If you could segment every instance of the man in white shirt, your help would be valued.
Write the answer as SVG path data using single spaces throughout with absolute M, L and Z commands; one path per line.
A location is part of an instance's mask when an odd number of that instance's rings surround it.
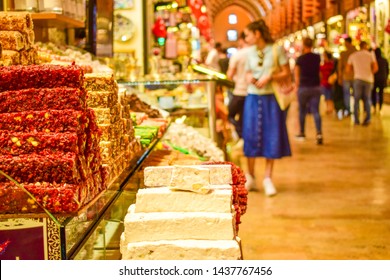
M 354 119 L 355 125 L 360 125 L 359 116 L 359 102 L 361 98 L 364 104 L 364 108 L 366 115 L 364 120 L 363 125 L 369 125 L 371 118 L 371 93 L 374 81 L 374 75 L 378 70 L 378 65 L 374 53 L 368 51 L 368 46 L 367 42 L 362 41 L 360 44 L 360 50 L 351 54 L 348 59 L 347 66 L 347 71 L 352 72 L 353 70 L 354 76 L 353 86 L 354 90 Z
M 242 138 L 242 115 L 244 104 L 245 98 L 247 94 L 247 89 L 248 85 L 246 79 L 246 72 L 245 68 L 248 50 L 249 50 L 249 45 L 245 41 L 245 34 L 246 33 L 242 32 L 238 41 L 238 48 L 237 52 L 232 55 L 229 62 L 229 67 L 227 73 L 227 77 L 235 82 L 235 86 L 231 97 L 229 101 L 228 110 L 229 111 L 228 118 L 230 122 L 234 126 L 239 138 Z
M 218 43 L 215 43 L 215 47 L 211 49 L 206 58 L 205 63 L 208 66 L 214 70 L 218 72 L 220 72 L 221 71 L 219 63 L 220 55 L 220 54 L 222 51 L 222 45 L 220 42 L 216 42 Z

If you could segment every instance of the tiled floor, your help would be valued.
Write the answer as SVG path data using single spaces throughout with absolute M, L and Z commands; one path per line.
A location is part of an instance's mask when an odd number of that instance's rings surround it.
M 274 197 L 264 197 L 261 187 L 264 165 L 263 159 L 257 159 L 256 178 L 261 191 L 249 193 L 247 213 L 243 216 L 239 231 L 239 235 L 242 241 L 244 259 L 251 260 L 267 259 L 272 260 L 296 259 L 300 260 L 329 259 L 341 260 L 350 259 L 354 260 L 361 259 L 390 259 L 390 106 L 385 106 L 382 115 L 373 115 L 371 125 L 367 127 L 353 125 L 350 118 L 339 120 L 333 115 L 322 114 L 324 141 L 324 146 L 316 146 L 315 141 L 314 119 L 309 115 L 306 122 L 306 142 L 297 142 L 293 136 L 298 132 L 297 105 L 293 104 L 288 116 L 288 124 L 293 156 L 276 162 L 274 173 L 274 183 L 279 193 Z M 242 159 L 242 168 L 245 169 L 245 159 Z

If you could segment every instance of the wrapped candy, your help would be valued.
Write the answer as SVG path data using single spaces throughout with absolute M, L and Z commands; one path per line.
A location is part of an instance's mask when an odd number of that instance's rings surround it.
M 81 88 L 83 85 L 83 71 L 81 67 L 75 65 L 65 66 L 46 64 L 42 65 L 27 65 L 29 66 L 17 65 L 4 67 L 0 67 L 0 91 L 13 90 L 32 88 L 50 88 L 66 86 L 66 87 Z
M 73 88 L 62 87 L 58 88 L 45 88 L 37 89 L 33 88 L 13 91 L 0 92 L 0 113 L 20 112 L 34 110 L 46 110 L 53 109 L 57 110 L 70 109 L 78 110 L 82 111 L 86 109 L 86 101 L 85 103 L 86 96 L 84 91 L 79 89 Z

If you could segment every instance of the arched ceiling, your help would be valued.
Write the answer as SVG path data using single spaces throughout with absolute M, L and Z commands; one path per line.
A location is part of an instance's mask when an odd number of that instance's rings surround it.
M 207 8 L 210 17 L 212 21 L 219 12 L 225 8 L 231 5 L 236 5 L 240 6 L 246 10 L 247 10 L 250 15 L 255 19 L 263 17 L 272 10 L 272 8 L 284 1 L 281 0 L 205 0 L 203 1 Z

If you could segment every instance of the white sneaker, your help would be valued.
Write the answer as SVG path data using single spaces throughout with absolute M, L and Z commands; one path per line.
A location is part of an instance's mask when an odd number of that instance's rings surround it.
M 344 111 L 340 110 L 337 112 L 337 116 L 339 120 L 342 120 L 343 118 L 343 112 Z
M 271 179 L 272 178 L 265 178 L 263 181 L 263 185 L 265 194 L 268 196 L 273 196 L 277 194 L 277 192 L 275 188 Z
M 246 191 L 251 191 L 256 190 L 255 180 L 254 177 L 249 174 L 245 174 L 246 179 L 245 188 L 248 190 Z

